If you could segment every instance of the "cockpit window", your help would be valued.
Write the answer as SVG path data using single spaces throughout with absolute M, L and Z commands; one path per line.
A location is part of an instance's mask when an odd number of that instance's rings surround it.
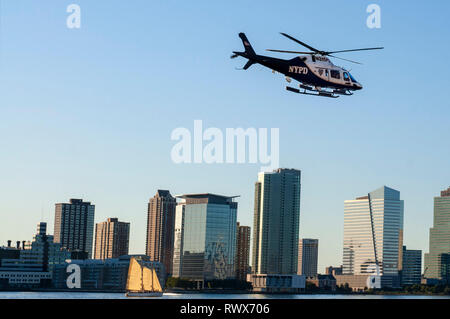
M 350 75 L 346 72 L 343 73 L 344 79 L 345 81 L 349 81 L 350 80 L 349 76 Z
M 352 81 L 352 82 L 357 83 L 356 79 L 350 74 L 352 73 L 348 73 Z

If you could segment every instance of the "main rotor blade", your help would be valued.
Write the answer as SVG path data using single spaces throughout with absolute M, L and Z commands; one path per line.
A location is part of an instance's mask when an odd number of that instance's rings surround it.
M 374 48 L 369 48 L 355 49 L 347 50 L 335 51 L 325 52 L 328 54 L 338 53 L 349 52 L 361 51 L 374 50 L 384 49 L 384 47 L 376 47 Z
M 323 52 L 321 51 L 316 49 L 303 42 L 292 37 L 285 33 L 283 33 L 281 32 L 282 35 L 299 44 L 317 53 Z
M 362 65 L 362 63 L 351 60 L 346 59 L 331 55 L 332 54 L 328 54 L 328 56 L 338 59 L 353 63 Z
M 314 52 L 306 52 L 296 51 L 282 50 L 270 49 L 266 49 L 266 51 L 274 52 L 285 53 L 302 54 L 317 54 Z

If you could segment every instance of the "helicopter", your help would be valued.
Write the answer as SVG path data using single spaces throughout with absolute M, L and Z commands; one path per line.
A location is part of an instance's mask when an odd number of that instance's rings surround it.
M 277 72 L 285 75 L 287 83 L 291 83 L 292 79 L 299 82 L 299 89 L 289 86 L 285 86 L 288 91 L 301 94 L 332 98 L 337 98 L 340 96 L 350 96 L 355 91 L 361 90 L 363 87 L 352 75 L 346 68 L 335 66 L 328 57 L 340 59 L 351 63 L 362 64 L 358 62 L 338 57 L 332 54 L 348 52 L 374 50 L 385 49 L 381 47 L 368 48 L 334 51 L 321 51 L 285 33 L 280 34 L 310 50 L 309 52 L 267 49 L 267 51 L 283 53 L 300 54 L 299 56 L 289 60 L 280 59 L 256 54 L 245 34 L 241 32 L 239 35 L 243 43 L 245 51 L 241 52 L 233 51 L 231 58 L 233 59 L 240 56 L 249 60 L 242 69 L 246 70 L 254 64 L 260 64 L 271 69 L 273 73 Z

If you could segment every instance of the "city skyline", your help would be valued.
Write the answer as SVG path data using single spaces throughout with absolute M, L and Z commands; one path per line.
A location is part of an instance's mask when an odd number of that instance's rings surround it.
M 84 199 L 70 199 L 69 203 L 55 203 L 55 214 L 53 219 L 54 221 L 61 208 L 64 205 L 68 206 L 72 205 L 72 201 L 75 205 L 79 204 L 95 207 L 95 205 L 91 205 L 91 202 L 84 201 Z M 384 186 L 371 193 L 374 193 L 376 199 L 376 196 L 384 196 L 380 190 L 388 189 L 388 193 L 390 191 L 398 192 L 389 188 L 389 187 Z M 450 188 L 444 189 L 439 192 L 442 197 L 435 197 L 435 200 L 441 198 L 445 199 L 449 196 Z M 8 238 L 7 242 L 11 241 L 13 243 L 18 242 L 22 243 L 23 242 L 29 243 L 30 241 L 28 238 L 24 239 L 23 238 L 19 240 L 16 238 Z M 403 239 L 403 227 L 401 230 L 401 234 L 402 240 L 398 243 L 401 250 L 404 244 L 406 244 Z M 253 253 L 253 230 L 252 232 L 251 238 L 250 257 Z M 345 260 L 343 259 L 331 265 L 335 266 L 343 265 Z M 425 255 L 429 254 L 429 250 L 425 249 L 426 250 L 420 250 L 422 253 L 422 259 L 424 259 Z M 149 254 L 145 251 L 129 252 L 129 254 Z M 157 197 L 159 192 L 166 192 L 170 196 L 169 191 L 165 191 L 157 190 L 157 195 L 156 195 L 150 199 Z M 357 197 L 356 200 L 367 200 L 367 195 L 362 197 Z M 92 251 L 94 252 L 95 241 L 94 234 L 93 235 Z M 101 224 L 103 222 L 99 221 L 97 222 L 95 218 L 93 223 L 97 228 L 97 224 Z M 39 221 L 37 225 L 44 223 L 47 225 L 50 223 Z M 401 255 L 400 257 L 398 266 L 400 267 L 402 260 Z M 423 261 L 422 266 L 422 271 L 426 265 Z M 252 266 L 252 257 L 249 261 L 250 266 Z M 177 205 L 183 204 L 179 200 L 176 204 Z M 254 227 L 254 225 L 251 226 L 241 225 L 243 227 Z M 0 243 L 0 246 L 5 246 L 6 240 L 5 243 Z M 107 217 L 107 223 L 112 217 Z M 402 215 L 403 213 L 403 201 L 402 199 Z M 237 217 L 238 224 L 240 224 L 239 219 Z M 148 219 L 148 210 L 146 216 Z M 327 264 L 326 268 L 327 267 L 332 264 Z M 151 204 L 147 201 L 148 206 Z M 280 170 L 280 169 L 273 171 L 275 172 Z M 345 202 L 353 202 L 347 200 Z M 402 228 L 404 222 L 402 220 Z M 321 269 L 319 265 L 317 269 Z M 427 242 L 428 246 L 431 243 Z M 390 197 L 391 195 L 385 195 Z M 115 220 L 118 218 L 112 218 Z M 94 258 L 94 256 L 88 258 Z M 184 195 L 179 195 L 179 197 Z M 397 195 L 392 195 L 394 197 Z M 129 235 L 130 237 L 131 231 Z M 52 236 L 55 234 L 51 234 Z
M 1 1 L 1 60 L 0 91 L 2 98 L 0 135 L 1 155 L 0 212 L 2 217 L 1 244 L 12 238 L 19 240 L 31 238 L 35 223 L 44 220 L 52 230 L 54 204 L 74 197 L 96 202 L 96 222 L 115 216 L 131 223 L 130 253 L 145 251 L 147 201 L 157 189 L 170 189 L 173 194 L 210 192 L 230 195 L 239 194 L 239 221 L 251 227 L 253 218 L 253 184 L 260 164 L 176 164 L 171 161 L 171 132 L 178 127 L 191 128 L 195 120 L 202 120 L 205 127 L 228 128 L 280 128 L 280 166 L 303 170 L 300 237 L 320 238 L 319 269 L 341 263 L 343 224 L 343 200 L 360 195 L 361 191 L 388 185 L 401 191 L 405 206 L 404 242 L 411 248 L 428 251 L 429 228 L 433 226 L 433 197 L 449 186 L 450 172 L 447 168 L 450 150 L 445 143 L 449 138 L 448 121 L 450 115 L 445 88 L 450 84 L 446 71 L 440 71 L 450 45 L 447 39 L 449 2 L 434 4 L 416 2 L 380 0 L 382 28 L 367 29 L 367 2 L 341 3 L 323 0 L 323 23 L 317 23 L 315 2 L 286 1 L 282 4 L 263 2 L 256 9 L 252 3 L 240 3 L 239 7 L 208 1 L 178 3 L 135 1 L 132 6 L 116 0 L 109 1 L 107 10 L 101 1 L 80 0 L 82 23 L 80 30 L 66 28 L 67 2 Z M 299 50 L 298 46 L 278 34 L 283 31 L 323 50 L 384 45 L 384 51 L 365 54 L 349 53 L 348 58 L 363 62 L 362 66 L 341 62 L 365 87 L 359 94 L 334 100 L 298 96 L 285 91 L 284 78 L 256 66 L 245 72 L 235 70 L 243 65 L 242 61 L 228 59 L 231 51 L 243 48 L 238 32 L 245 32 L 258 54 L 269 48 Z M 415 46 L 434 48 L 425 54 Z M 426 66 L 418 67 L 418 62 L 425 59 Z M 330 36 L 330 24 L 334 34 L 346 36 Z M 273 52 L 274 57 L 287 57 Z

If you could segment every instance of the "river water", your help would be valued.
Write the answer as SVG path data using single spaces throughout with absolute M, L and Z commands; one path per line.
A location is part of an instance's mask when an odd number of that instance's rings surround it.
M 450 299 L 450 296 L 431 296 L 409 295 L 338 295 L 324 294 L 306 295 L 302 294 L 296 295 L 289 294 L 283 295 L 278 294 L 274 295 L 256 294 L 222 294 L 200 293 L 193 294 L 185 293 L 165 293 L 162 297 L 150 299 Z M 0 299 L 127 299 L 123 293 L 101 293 L 69 292 L 0 292 Z

